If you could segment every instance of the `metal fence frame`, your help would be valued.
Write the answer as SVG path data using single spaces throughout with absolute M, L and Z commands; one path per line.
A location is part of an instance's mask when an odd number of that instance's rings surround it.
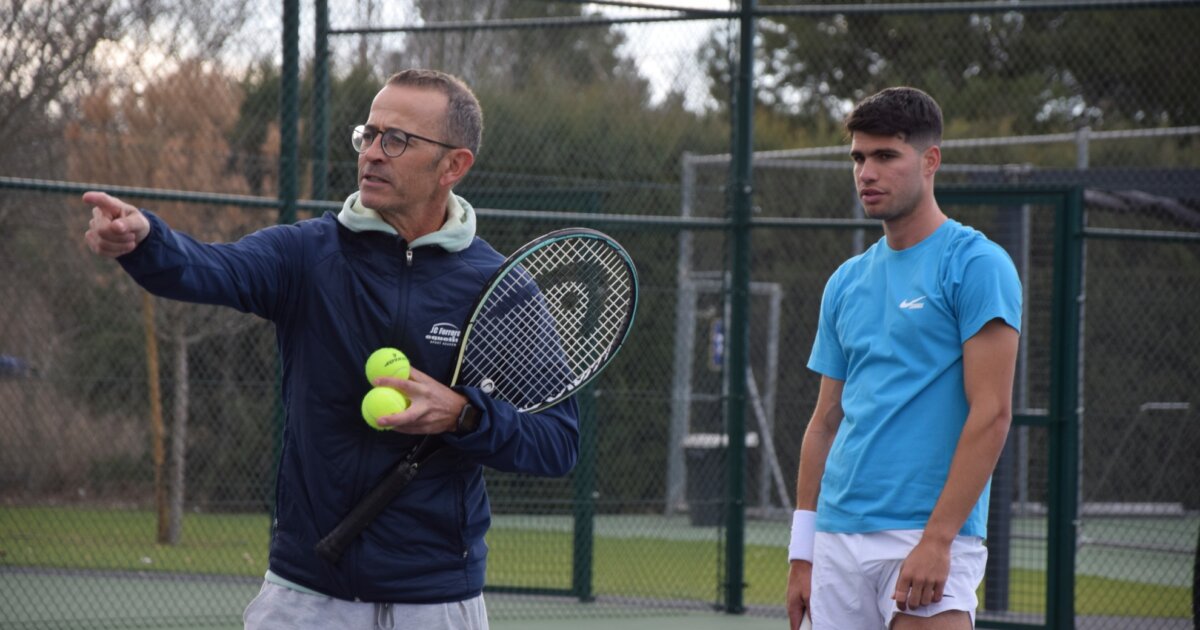
M 979 627 L 1010 628 L 1074 628 L 1075 554 L 1077 547 L 1079 428 L 1081 365 L 1080 344 L 1084 245 L 1087 239 L 1107 239 L 1191 242 L 1200 240 L 1200 233 L 1086 228 L 1083 211 L 1084 190 L 1080 187 L 978 186 L 945 186 L 937 189 L 938 202 L 949 205 L 1042 205 L 1054 208 L 1054 258 L 1051 333 L 1050 401 L 1048 410 L 1019 410 L 1014 416 L 1014 425 L 1044 428 L 1048 433 L 1048 522 L 1045 607 L 1044 624 L 980 618 Z M 594 479 L 594 451 L 584 447 L 575 488 L 575 528 L 570 589 L 537 592 L 571 596 L 583 601 L 592 601 L 594 502 L 590 500 Z M 742 576 L 731 571 L 742 568 L 744 531 L 734 529 L 744 523 L 746 510 L 743 466 L 736 468 L 726 460 L 726 473 L 734 483 L 726 484 L 724 541 L 724 612 L 741 614 Z M 714 230 L 731 232 L 737 225 L 731 220 L 688 217 L 660 218 L 479 209 L 480 216 L 594 225 L 620 225 L 669 230 Z M 285 208 L 283 201 L 269 198 L 128 187 L 104 187 L 112 193 L 137 199 L 227 204 L 255 208 Z M 878 227 L 875 221 L 850 219 L 842 220 L 768 218 L 745 221 L 744 230 L 835 228 L 849 230 Z M 93 184 L 0 177 L 0 189 L 79 194 L 97 187 Z M 740 294 L 732 282 L 724 291 L 731 308 L 750 299 L 749 282 Z M 335 209 L 335 202 L 296 200 L 295 207 L 310 211 Z M 727 445 L 745 444 L 745 428 L 737 435 L 730 426 Z M 728 369 L 725 377 L 746 387 L 746 379 L 731 376 L 747 372 Z M 487 589 L 498 592 L 525 592 L 497 583 Z M 744 406 L 725 400 L 726 414 L 736 407 Z M 583 435 L 585 444 L 594 441 Z
M 750 242 L 754 230 L 817 227 L 855 229 L 878 226 L 875 221 L 768 218 L 751 217 L 754 159 L 799 158 L 799 152 L 753 153 L 753 67 L 753 35 L 758 17 L 844 13 L 991 12 L 1098 8 L 1119 9 L 1192 5 L 1190 0 L 1095 0 L 1091 2 L 956 2 L 933 4 L 851 5 L 816 5 L 758 8 L 754 0 L 746 0 L 737 11 L 679 10 L 674 17 L 625 19 L 535 20 L 331 30 L 326 0 L 315 0 L 316 12 L 313 199 L 324 199 L 328 167 L 327 120 L 329 93 L 329 39 L 338 35 L 425 30 L 469 30 L 487 28 L 539 28 L 677 20 L 737 20 L 741 36 L 733 106 L 734 129 L 730 154 L 717 157 L 730 163 L 726 218 L 652 217 L 479 209 L 480 216 L 500 216 L 591 225 L 621 225 L 672 230 L 720 230 L 728 235 L 729 250 L 725 296 L 729 304 L 724 403 L 728 440 L 724 531 L 723 610 L 731 614 L 744 613 L 745 482 L 748 344 L 747 325 L 751 289 Z M 1085 243 L 1088 239 L 1121 239 L 1167 241 L 1198 241 L 1200 234 L 1087 228 L 1083 216 L 1083 188 L 1075 187 L 938 187 L 939 202 L 961 204 L 1043 204 L 1055 207 L 1051 387 L 1052 397 L 1047 412 L 1016 414 L 1015 425 L 1044 427 L 1050 435 L 1049 526 L 1045 625 L 980 620 L 981 628 L 1074 628 L 1076 524 L 1078 498 L 1081 294 Z M 337 210 L 340 203 L 299 199 L 299 0 L 283 0 L 283 69 L 278 197 L 274 198 L 107 186 L 109 192 L 130 198 L 277 208 L 281 224 L 295 221 L 297 211 Z M 586 499 L 577 517 L 572 594 L 584 601 L 591 598 L 591 516 Z M 97 187 L 91 184 L 0 177 L 0 189 L 79 194 Z M 613 5 L 646 8 L 647 4 L 609 2 Z M 1071 134 L 1063 134 L 1059 141 L 1071 141 Z M 586 498 L 586 484 L 576 494 Z

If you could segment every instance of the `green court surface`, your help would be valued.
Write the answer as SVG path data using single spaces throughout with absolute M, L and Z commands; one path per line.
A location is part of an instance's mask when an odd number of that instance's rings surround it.
M 209 578 L 151 573 L 0 569 L 0 628 L 17 630 L 32 629 L 92 630 L 115 628 L 136 628 L 140 630 L 230 630 L 241 628 L 240 612 L 258 591 L 260 579 Z M 486 595 L 491 628 L 498 630 L 570 628 L 582 630 L 619 626 L 624 630 L 688 628 L 695 630 L 723 629 L 754 630 L 785 627 L 783 620 L 696 609 L 654 608 L 655 603 L 610 601 L 580 603 L 570 598 L 537 597 L 490 593 Z
M 207 629 L 240 627 L 240 612 L 257 592 L 262 580 L 256 579 L 209 578 L 148 573 L 54 570 L 16 570 L 0 570 L 0 628 L 27 629 L 171 628 Z
M 595 618 L 536 620 L 490 621 L 490 630 L 548 630 L 566 628 L 573 630 L 594 630 L 618 626 L 623 630 L 673 630 L 686 628 L 690 630 L 779 630 L 786 628 L 787 620 L 735 615 L 704 613 L 693 613 L 668 616 L 618 618 Z
M 663 570 L 662 556 L 648 555 L 653 548 L 640 545 L 629 547 L 644 555 L 610 553 L 618 541 L 689 542 L 701 544 L 685 551 L 711 553 L 722 532 L 714 527 L 691 527 L 686 517 L 622 515 L 597 517 L 594 528 L 597 542 L 596 602 L 582 603 L 568 596 L 541 596 L 488 591 L 486 598 L 491 626 L 497 630 L 568 628 L 575 630 L 616 626 L 626 630 L 687 628 L 701 630 L 722 628 L 751 630 L 785 627 L 781 601 L 745 601 L 753 606 L 751 615 L 730 615 L 714 610 L 691 591 L 657 592 L 642 583 L 662 585 L 660 573 L 630 569 L 634 565 Z M 0 630 L 66 629 L 93 630 L 120 628 L 195 630 L 241 628 L 240 613 L 260 588 L 260 576 L 211 576 L 159 571 L 18 567 L 11 553 L 0 557 Z M 1083 524 L 1076 565 L 1077 578 L 1116 579 L 1118 593 L 1138 584 L 1177 590 L 1185 600 L 1190 591 L 1196 537 L 1200 520 L 1191 515 L 1176 519 L 1087 519 Z M 1133 627 L 1182 628 L 1191 622 L 1190 615 L 1116 608 L 1096 608 L 1095 597 L 1112 595 L 1111 590 L 1078 592 L 1078 628 L 1112 630 Z M 1014 539 L 1010 549 L 1013 570 L 1038 578 L 1048 556 L 1044 519 L 1014 519 Z M 568 545 L 573 525 L 569 517 L 497 515 L 494 536 L 533 532 L 541 545 L 561 537 Z M 785 522 L 747 522 L 746 543 L 780 554 L 788 532 Z M 505 587 L 504 578 L 521 575 L 531 548 L 527 543 L 508 558 L 497 552 L 493 582 Z M 785 572 L 773 573 L 776 560 L 773 555 L 765 565 L 771 574 L 754 578 L 759 581 L 776 580 L 769 591 L 782 593 Z M 1034 592 L 1038 610 L 1012 607 L 1035 622 L 1040 619 L 1041 590 Z M 716 555 L 702 567 L 701 582 L 712 582 Z M 1145 626 L 1126 625 L 1139 615 L 1155 618 Z M 681 583 L 684 577 L 667 572 L 669 579 Z M 617 597 L 613 593 L 638 593 L 636 597 Z M 565 584 L 571 583 L 568 565 Z M 715 586 L 706 591 L 715 598 Z

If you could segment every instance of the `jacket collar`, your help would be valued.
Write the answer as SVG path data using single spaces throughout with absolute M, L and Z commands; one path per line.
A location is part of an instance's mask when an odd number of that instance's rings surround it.
M 447 219 L 439 230 L 419 237 L 408 244 L 410 248 L 428 245 L 439 246 L 450 252 L 462 251 L 471 245 L 476 233 L 476 217 L 473 207 L 463 198 L 451 192 L 447 205 Z M 375 210 L 363 206 L 359 198 L 359 192 L 355 192 L 346 199 L 338 216 L 339 223 L 354 232 L 378 231 L 396 235 L 396 230 L 384 221 Z

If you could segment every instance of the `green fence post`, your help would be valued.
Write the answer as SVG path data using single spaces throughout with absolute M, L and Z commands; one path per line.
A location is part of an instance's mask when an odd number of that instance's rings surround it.
M 330 96 L 329 69 L 329 21 L 327 0 L 315 0 L 314 7 L 315 28 L 313 101 L 311 119 L 312 147 L 313 152 L 311 180 L 311 199 L 324 200 L 327 196 L 329 133 L 329 123 L 328 104 Z
M 297 159 L 299 46 L 299 0 L 283 0 L 283 31 L 282 35 L 283 59 L 281 83 L 280 122 L 281 145 L 278 166 L 278 224 L 290 224 L 296 221 L 297 193 Z M 282 450 L 282 438 L 285 419 L 282 398 L 282 365 L 276 365 L 276 403 L 273 421 L 276 475 Z M 272 491 L 269 503 L 273 516 L 275 512 L 275 495 Z
M 750 263 L 750 220 L 752 197 L 753 110 L 754 106 L 753 74 L 756 2 L 748 0 L 741 5 L 740 23 L 739 62 L 735 88 L 731 204 L 732 228 L 730 254 L 728 357 L 726 368 L 727 397 L 725 403 L 727 425 L 726 474 L 725 611 L 737 615 L 743 612 L 744 581 L 745 491 L 744 487 L 746 378 L 748 336 L 748 310 Z
M 279 223 L 292 223 L 296 220 L 298 145 L 299 77 L 299 0 L 283 0 L 283 38 L 280 115 L 280 142 L 278 198 L 280 202 Z
M 1046 626 L 1060 630 L 1074 629 L 1074 570 L 1075 566 L 1078 471 L 1078 427 L 1080 300 L 1082 296 L 1083 237 L 1082 230 L 1082 190 L 1075 189 L 1065 195 L 1055 220 L 1054 289 L 1053 295 L 1050 414 L 1053 421 L 1049 428 L 1048 548 Z
M 594 385 L 588 385 L 575 396 L 579 406 L 580 438 L 580 450 L 573 478 L 574 494 L 574 527 L 572 573 L 572 594 L 583 602 L 594 601 L 593 584 L 594 528 L 596 489 L 596 438 Z

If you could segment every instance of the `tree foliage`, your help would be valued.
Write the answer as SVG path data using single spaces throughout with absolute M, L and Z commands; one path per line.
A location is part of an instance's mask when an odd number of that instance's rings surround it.
M 410 34 L 406 39 L 403 52 L 392 59 L 405 65 L 444 69 L 460 76 L 478 89 L 491 84 L 517 90 L 540 84 L 573 85 L 595 85 L 619 77 L 634 79 L 638 76 L 632 62 L 619 56 L 617 50 L 625 40 L 619 29 L 605 28 L 561 27 L 544 28 L 470 29 L 448 33 Z M 532 0 L 489 0 L 485 2 L 446 2 L 438 0 L 417 0 L 414 5 L 425 23 L 470 22 L 540 18 L 578 18 L 587 15 L 583 4 Z
M 923 88 L 939 99 L 948 115 L 976 121 L 1011 120 L 1015 132 L 1027 133 L 1085 125 L 1119 127 L 1131 124 L 1192 125 L 1200 118 L 1200 106 L 1188 92 L 1200 77 L 1196 65 L 1179 62 L 1200 55 L 1200 42 L 1192 35 L 1200 10 L 1190 7 L 1150 11 L 1092 10 L 1042 12 L 883 14 L 838 14 L 820 17 L 780 17 L 761 20 L 757 55 L 760 102 L 771 111 L 809 124 L 824 119 L 838 120 L 852 103 L 885 87 L 904 84 Z M 705 61 L 715 86 L 725 85 L 731 75 L 725 33 L 712 36 Z
M 8 174 L 28 169 L 35 171 L 54 166 L 53 155 L 61 155 L 61 146 L 56 143 L 46 144 L 46 138 L 51 137 L 55 114 L 67 107 L 76 84 L 90 78 L 96 72 L 90 61 L 98 46 L 129 17 L 130 7 L 104 0 L 24 2 L 5 0 L 0 11 L 6 34 L 0 41 L 0 135 L 6 139 L 0 149 L 0 165 Z M 42 171 L 39 175 L 44 177 L 49 173 Z
M 82 99 L 79 105 L 80 117 L 67 125 L 66 138 L 71 145 L 88 149 L 70 154 L 68 176 L 75 180 L 137 185 L 165 189 L 211 190 L 226 193 L 248 193 L 247 179 L 225 167 L 230 150 L 226 138 L 236 123 L 241 92 L 234 82 L 199 59 L 180 62 L 178 70 L 135 92 L 107 85 Z M 165 380 L 171 386 L 168 394 L 171 444 L 171 493 L 169 539 L 161 542 L 179 543 L 187 483 L 187 457 L 192 417 L 208 418 L 206 397 L 192 389 L 194 361 L 189 360 L 193 347 L 208 339 L 235 335 L 254 321 L 227 308 L 158 300 L 153 331 L 163 342 L 160 347 L 169 360 L 163 361 Z M 198 207 L 162 202 L 153 208 L 174 227 L 202 240 L 220 240 L 258 228 L 262 220 L 236 208 Z M 114 283 L 120 298 L 136 305 L 138 291 L 129 283 Z M 219 374 L 230 368 L 217 365 L 208 367 Z M 266 427 L 265 417 L 247 419 Z M 130 348 L 134 357 L 143 353 Z

